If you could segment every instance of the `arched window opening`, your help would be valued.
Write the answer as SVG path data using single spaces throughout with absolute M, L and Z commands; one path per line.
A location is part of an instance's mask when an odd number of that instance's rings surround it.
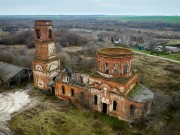
M 80 78 L 80 83 L 83 83 L 83 77 L 82 76 L 78 77 Z
M 118 64 L 114 64 L 114 74 L 118 74 Z
M 101 70 L 101 63 L 102 62 L 98 61 L 98 69 Z
M 67 75 L 66 80 L 68 83 L 69 81 L 69 77 Z
M 108 63 L 105 63 L 105 73 L 108 74 L 109 72 L 109 67 Z
M 94 95 L 94 104 L 97 105 L 97 101 L 98 99 L 97 95 Z
M 115 101 L 113 101 L 113 110 L 116 111 L 117 109 L 117 102 Z
M 36 36 L 39 40 L 40 38 L 40 30 L 38 28 L 36 31 Z
M 131 105 L 130 108 L 130 113 L 129 111 L 130 116 L 134 116 L 135 114 L 135 106 Z
M 52 38 L 52 30 L 50 28 L 48 31 L 48 38 Z
M 62 86 L 62 94 L 65 94 L 65 88 L 66 87 Z
M 71 89 L 71 97 L 74 97 L 74 89 Z
M 128 73 L 128 64 L 124 64 L 123 67 L 123 73 L 126 74 Z
M 55 81 L 56 77 L 53 77 L 53 81 Z

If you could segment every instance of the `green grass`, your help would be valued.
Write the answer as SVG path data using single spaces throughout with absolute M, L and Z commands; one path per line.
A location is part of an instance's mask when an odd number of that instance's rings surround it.
M 139 52 L 152 55 L 161 57 L 170 59 L 180 61 L 180 53 L 170 53 L 172 54 L 164 53 L 158 53 L 147 50 L 140 50 L 133 48 L 127 48 L 135 52 Z
M 94 111 L 90 110 L 86 110 L 71 104 L 67 104 L 63 101 L 55 97 L 46 97 L 43 93 L 39 93 L 38 97 L 40 101 L 39 105 L 33 108 L 23 112 L 19 114 L 14 117 L 9 121 L 9 128 L 17 134 L 15 135 L 59 135 L 63 134 L 68 135 L 72 134 L 77 135 L 99 135 L 112 135 L 148 135 L 152 135 L 160 134 L 159 128 L 156 128 L 160 125 L 158 122 L 152 125 L 152 127 L 147 129 L 147 128 L 140 125 L 137 127 L 133 125 L 133 129 L 129 127 L 127 122 L 121 121 L 114 117 L 110 116 Z M 179 90 L 180 75 L 179 77 L 180 69 L 180 64 L 163 60 L 155 59 L 151 57 L 138 54 L 135 54 L 134 64 L 134 68 L 138 70 L 139 74 L 139 81 L 150 89 L 153 90 L 160 90 L 165 92 L 169 94 L 177 93 Z M 171 115 L 165 113 L 162 117 L 162 122 L 167 121 L 172 121 Z M 35 94 L 31 93 L 31 96 L 37 95 L 35 90 Z
M 10 128 L 15 134 L 20 135 L 76 135 L 118 135 L 116 134 L 128 135 L 143 134 L 147 131 L 141 130 L 137 128 L 130 129 L 127 122 L 119 120 L 118 118 L 104 114 L 91 110 L 92 109 L 86 110 L 84 109 L 79 106 L 73 104 L 69 104 L 67 101 L 61 100 L 52 96 L 53 97 L 48 97 L 44 95 L 40 92 L 38 95 L 41 101 L 40 101 L 39 105 L 31 109 L 25 111 L 20 114 L 19 114 L 12 118 L 9 122 L 9 126 Z M 148 132 L 152 133 L 153 132 L 149 130 Z
M 113 130 L 114 126 L 113 123 L 118 125 L 124 132 L 125 128 L 124 125 L 128 125 L 126 124 L 128 123 L 120 121 L 116 118 L 105 115 L 102 115 L 97 112 L 92 111 L 90 110 L 86 110 L 80 109 L 74 105 L 65 104 L 61 100 L 56 98 L 48 97 L 41 95 L 44 98 L 38 106 L 29 110 L 26 111 L 12 118 L 10 122 L 9 123 L 10 129 L 14 131 L 16 134 L 29 135 L 73 135 L 71 134 L 80 135 L 91 135 L 102 134 L 106 135 L 106 134 L 110 135 L 114 135 L 117 133 Z
M 138 84 L 136 84 L 131 90 L 128 94 L 127 96 L 130 98 L 132 98 L 140 89 L 140 85 Z
M 171 40 L 168 42 L 161 45 L 170 45 L 171 46 L 176 45 L 180 45 L 180 40 L 176 39 L 172 40 Z
M 144 85 L 150 89 L 151 90 L 159 90 L 164 92 L 167 94 L 176 94 L 177 90 L 178 92 L 180 88 L 179 84 L 180 80 L 179 72 L 180 74 L 180 64 L 178 63 L 173 62 L 165 60 L 163 60 L 140 54 L 136 53 L 134 59 L 133 64 L 133 68 L 134 68 L 138 71 L 139 75 L 138 79 L 140 83 Z
M 109 18 L 122 21 L 158 21 L 172 23 L 180 23 L 180 16 L 120 16 L 116 15 L 112 16 L 114 15 L 110 15 L 108 16 L 101 16 L 98 18 Z

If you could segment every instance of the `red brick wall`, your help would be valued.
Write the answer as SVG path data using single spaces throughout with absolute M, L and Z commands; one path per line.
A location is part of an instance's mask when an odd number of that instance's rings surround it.
M 44 60 L 49 58 L 48 55 L 48 42 L 37 42 L 35 43 L 36 51 L 36 59 L 39 59 Z
M 138 74 L 134 74 L 136 75 L 132 76 L 132 78 L 124 85 L 125 89 L 125 92 L 124 92 L 126 96 L 130 90 L 135 86 L 133 85 L 136 85 L 138 78 Z
M 136 84 L 138 78 L 138 74 L 135 74 L 135 75 L 131 77 L 127 83 L 123 84 L 124 83 L 119 83 L 110 81 L 103 79 L 92 77 L 89 78 L 94 80 L 94 82 L 90 85 L 97 88 L 100 88 L 101 89 L 102 84 L 106 84 L 110 86 L 111 90 L 113 90 L 113 88 L 116 88 L 118 93 L 121 94 L 126 95 L 129 90 L 133 88 L 130 87 L 133 86 Z M 124 87 L 124 91 L 122 94 L 119 89 L 120 87 Z M 96 83 L 98 82 L 102 82 L 100 84 Z
M 33 75 L 34 79 L 34 86 L 42 89 L 47 90 L 48 88 L 48 84 L 47 86 L 48 82 L 48 77 L 46 76 L 39 75 L 34 73 Z M 39 87 L 38 84 L 38 77 L 41 77 L 42 80 L 44 85 L 42 86 L 44 87 Z
M 54 71 L 48 71 L 47 67 L 49 63 L 54 61 L 56 59 L 57 61 L 56 55 L 50 57 L 48 51 L 49 48 L 48 47 L 49 44 L 52 43 L 54 44 L 52 28 L 53 28 L 52 21 L 48 20 L 37 20 L 39 21 L 35 21 L 35 25 L 36 41 L 35 45 L 36 49 L 36 57 L 34 61 L 33 60 L 32 65 L 34 80 L 34 86 L 43 89 L 49 89 L 48 87 L 48 83 L 51 81 L 49 77 L 49 74 Z M 41 81 L 39 81 L 40 82 L 42 82 L 43 86 L 44 87 L 40 87 L 38 84 L 38 78 L 40 78 Z M 36 69 L 36 65 L 39 65 L 43 68 L 41 69 Z M 38 33 L 37 35 L 38 32 L 40 36 L 40 38 L 37 37 Z M 50 37 L 49 38 L 49 34 L 50 32 L 52 36 Z M 60 70 L 58 69 L 53 69 L 56 70 Z M 51 32 L 48 31 L 51 30 Z M 39 32 L 36 31 L 38 30 Z M 59 69 L 59 66 L 58 67 Z M 42 83 L 39 83 L 40 84 Z
M 113 97 L 114 94 L 110 92 L 113 89 L 109 88 L 107 89 L 106 96 L 103 89 L 100 84 L 100 87 L 96 89 L 98 90 L 95 92 L 93 92 L 90 87 L 89 89 L 81 87 L 73 86 L 69 84 L 56 81 L 55 82 L 55 95 L 61 98 L 66 99 L 72 102 L 77 102 L 75 101 L 82 102 L 80 101 L 86 102 L 95 110 L 97 110 L 102 113 L 103 101 L 104 103 L 103 98 L 108 99 L 107 104 L 107 114 L 113 115 L 117 117 L 129 120 L 135 118 L 139 118 L 141 115 L 143 104 L 128 100 L 126 97 L 115 94 Z M 134 116 L 130 116 L 130 107 L 132 104 L 135 108 L 135 114 Z M 94 103 L 94 95 L 96 95 L 100 97 L 100 100 L 96 106 Z M 82 92 L 84 92 L 86 99 L 86 101 L 82 100 L 78 95 Z M 116 111 L 112 109 L 113 105 L 113 101 L 116 101 L 117 103 L 117 109 Z M 71 89 L 74 89 L 74 97 L 71 97 Z M 65 94 L 62 94 L 62 86 L 64 86 L 65 90 Z M 112 84 L 114 84 L 113 82 Z M 111 106 L 111 110 L 110 108 Z M 114 85 L 113 86 L 114 88 Z
M 39 65 L 43 68 L 43 72 L 47 72 L 47 63 L 46 63 L 42 61 L 40 61 L 34 60 L 32 63 L 32 67 L 34 71 L 36 67 L 36 65 Z
M 52 22 L 47 20 L 48 21 L 44 20 L 46 21 L 35 21 L 35 30 L 37 36 L 37 31 L 38 30 L 39 30 L 40 38 L 37 38 L 38 37 L 36 36 L 36 40 L 43 41 L 49 41 L 53 40 L 53 33 L 51 38 L 48 37 L 49 28 L 50 29 L 52 30 L 53 27 Z
M 127 57 L 115 58 L 109 57 L 107 56 L 105 57 L 97 54 L 97 70 L 100 72 L 105 73 L 105 63 L 108 63 L 109 67 L 109 75 L 113 75 L 112 76 L 117 78 L 118 77 L 127 77 L 131 75 L 131 68 L 132 64 L 131 66 L 132 56 Z M 129 72 L 126 74 L 123 73 L 123 66 L 124 64 L 128 64 L 128 71 L 130 71 L 130 72 Z M 118 64 L 118 73 L 115 73 L 114 70 L 114 64 Z M 100 62 L 101 64 L 98 63 Z
M 77 102 L 82 103 L 80 102 L 85 102 L 89 103 L 89 97 L 90 97 L 88 89 L 81 87 L 74 86 L 66 83 L 60 82 L 55 81 L 55 95 L 58 97 L 68 100 L 72 102 Z M 74 97 L 71 96 L 71 89 L 75 90 L 74 91 Z M 62 86 L 64 86 L 65 90 L 65 94 L 62 93 Z M 81 92 L 85 93 L 84 94 L 84 99 L 82 99 L 80 95 L 81 95 Z
M 109 114 L 120 117 L 120 118 L 129 119 L 139 118 L 141 117 L 141 113 L 143 105 L 143 104 L 132 101 L 129 100 L 125 98 L 121 99 L 114 98 L 113 100 L 112 98 L 111 104 L 113 101 L 117 101 L 117 110 L 115 111 L 113 110 L 109 112 Z M 134 116 L 130 116 L 130 107 L 131 105 L 135 106 L 135 114 Z

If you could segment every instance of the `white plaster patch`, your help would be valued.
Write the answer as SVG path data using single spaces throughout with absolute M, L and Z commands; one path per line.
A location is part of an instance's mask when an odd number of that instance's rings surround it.
M 43 71 L 43 69 L 41 65 L 37 65 L 36 64 L 35 69 L 39 71 Z
M 48 53 L 49 57 L 54 56 L 55 56 L 55 47 L 54 43 L 50 43 L 49 45 L 48 43 Z
M 56 59 L 56 61 L 54 61 L 50 63 L 48 63 L 47 68 L 47 70 L 51 71 L 55 69 L 58 69 L 59 65 L 58 67 L 59 63 Z M 52 66 L 52 67 L 51 68 L 51 66 Z
M 113 88 L 112 92 L 113 90 L 113 92 L 117 92 L 116 89 L 117 88 Z
M 112 75 L 106 74 L 103 73 L 98 71 L 98 73 L 104 77 L 108 78 L 112 78 Z
M 91 78 L 87 79 L 89 80 L 89 85 L 92 85 L 93 82 L 95 82 L 99 84 L 101 83 L 101 81 Z
M 125 92 L 124 91 L 124 87 L 120 86 L 122 87 L 119 88 L 121 93 Z
M 93 88 L 89 89 L 91 90 L 91 93 L 100 93 L 100 90 Z
M 38 77 L 38 86 L 42 88 L 43 88 L 44 84 L 44 82 L 43 82 L 41 77 Z
M 49 71 L 55 70 L 59 67 L 58 66 L 57 64 L 52 64 L 51 66 L 50 64 Z
M 101 101 L 103 103 L 109 104 L 109 99 L 103 97 Z
M 46 75 L 46 73 L 41 72 L 37 71 L 33 71 L 33 74 L 39 76 L 45 77 Z M 48 72 L 47 75 L 49 75 Z
M 49 77 L 49 78 L 53 79 L 55 77 L 59 75 L 59 73 L 54 71 L 55 72 L 52 72 Z

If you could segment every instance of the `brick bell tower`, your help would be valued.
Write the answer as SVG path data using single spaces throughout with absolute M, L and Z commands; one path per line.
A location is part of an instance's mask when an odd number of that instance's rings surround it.
M 35 27 L 36 41 L 35 39 L 36 55 L 35 59 L 32 63 L 33 67 L 34 86 L 41 89 L 48 90 L 53 90 L 54 92 L 54 80 L 57 75 L 59 75 L 60 69 L 60 62 L 58 58 L 56 57 L 55 46 L 52 29 L 53 29 L 52 21 L 48 20 L 36 20 L 35 23 Z

